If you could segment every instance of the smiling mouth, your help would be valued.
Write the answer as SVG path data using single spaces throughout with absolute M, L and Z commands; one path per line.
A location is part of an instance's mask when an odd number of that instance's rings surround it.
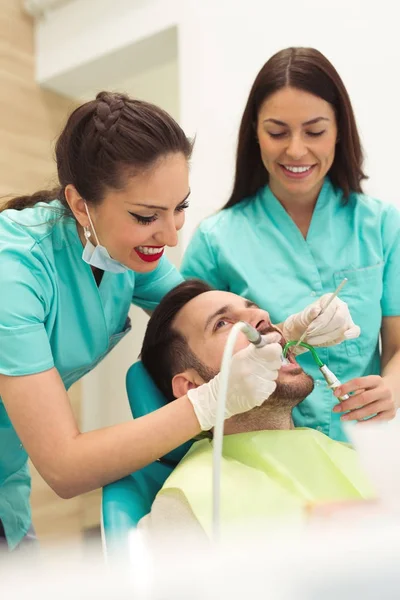
M 163 254 L 165 246 L 139 246 L 134 248 L 134 250 L 141 260 L 145 262 L 154 262 L 160 259 Z
M 287 165 L 280 163 L 282 167 L 283 167 L 287 170 L 293 173 L 304 173 L 310 170 L 314 165 L 301 165 L 297 166 L 291 165 Z
M 289 165 L 278 163 L 279 166 L 282 172 L 287 178 L 296 180 L 296 179 L 300 180 L 305 179 L 315 170 L 316 164 L 310 165 Z
M 164 250 L 164 246 L 138 246 L 136 249 L 143 254 L 150 255 L 154 255 L 159 254 Z

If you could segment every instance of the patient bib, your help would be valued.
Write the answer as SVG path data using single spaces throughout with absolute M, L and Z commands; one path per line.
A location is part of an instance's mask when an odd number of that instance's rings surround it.
M 308 509 L 319 503 L 336 501 L 368 499 L 374 497 L 374 492 L 359 464 L 357 454 L 349 445 L 338 442 L 313 429 L 301 428 L 295 430 L 254 432 L 225 436 L 221 472 L 221 531 L 227 531 L 233 525 L 270 520 L 276 524 L 279 519 L 300 523 L 304 521 Z M 194 514 L 207 534 L 212 535 L 212 440 L 205 439 L 195 443 L 165 483 L 160 493 L 168 489 L 177 489 L 183 492 Z

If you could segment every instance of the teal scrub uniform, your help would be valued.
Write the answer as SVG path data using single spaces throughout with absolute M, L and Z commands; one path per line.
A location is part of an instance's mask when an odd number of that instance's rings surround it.
M 98 288 L 90 266 L 82 260 L 83 247 L 77 232 L 75 219 L 66 215 L 57 199 L 49 204 L 41 203 L 21 211 L 9 210 L 0 213 L 0 263 L 1 283 L 0 306 L 0 373 L 10 376 L 20 376 L 37 373 L 56 367 L 67 389 L 75 382 L 93 369 L 130 330 L 128 314 L 131 303 L 152 311 L 166 293 L 182 281 L 180 273 L 163 257 L 155 270 L 142 275 L 129 270 L 119 274 L 105 272 Z M 0 515 L 10 550 L 14 548 L 28 531 L 31 521 L 29 498 L 30 492 L 30 479 L 27 464 L 27 455 L 9 419 L 0 397 Z
M 359 339 L 346 341 L 334 347 L 317 349 L 319 356 L 343 383 L 357 377 L 380 373 L 379 337 L 382 317 L 400 316 L 400 214 L 396 208 L 361 194 L 352 194 L 346 204 L 341 192 L 326 179 L 318 198 L 306 239 L 268 187 L 263 188 L 255 195 L 205 220 L 198 228 L 185 254 L 181 271 L 185 278 L 199 277 L 218 289 L 230 291 L 252 300 L 269 312 L 273 323 L 280 323 L 290 315 L 301 310 L 324 294 L 335 290 L 345 276 L 348 280 L 339 297 L 347 302 L 354 322 L 362 328 Z M 340 423 L 340 415 L 331 412 L 337 402 L 308 352 L 298 357 L 298 362 L 315 380 L 314 392 L 293 411 L 295 426 L 314 428 L 337 440 L 345 439 Z

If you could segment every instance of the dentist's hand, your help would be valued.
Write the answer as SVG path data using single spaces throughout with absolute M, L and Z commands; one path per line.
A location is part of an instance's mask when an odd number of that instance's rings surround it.
M 350 380 L 334 390 L 334 395 L 338 397 L 345 394 L 351 394 L 350 398 L 341 402 L 333 408 L 333 412 L 342 412 L 346 413 L 340 419 L 344 421 L 356 420 L 362 422 L 370 423 L 372 421 L 387 421 L 392 419 L 396 416 L 397 408 L 393 391 L 389 383 L 386 378 L 376 375 L 370 375 Z
M 260 406 L 275 390 L 278 372 L 282 365 L 282 348 L 278 342 L 282 337 L 277 333 L 270 333 L 263 337 L 268 338 L 268 343 L 263 348 L 257 348 L 252 344 L 235 354 L 232 358 L 225 411 L 225 420 L 236 414 L 247 412 L 256 406 Z M 192 405 L 202 430 L 210 430 L 215 424 L 221 375 L 220 373 L 207 383 L 202 385 L 197 388 L 189 390 L 187 394 Z
M 316 347 L 324 347 L 338 344 L 345 340 L 356 338 L 360 335 L 360 328 L 354 324 L 349 311 L 348 305 L 337 297 L 331 302 L 324 312 L 321 313 L 331 297 L 330 293 L 323 295 L 323 296 L 300 312 L 288 317 L 283 325 L 283 334 L 287 341 L 292 340 L 298 340 L 308 327 L 307 335 L 304 341 Z M 296 348 L 292 347 L 296 354 L 306 351 L 306 349 L 299 347 Z

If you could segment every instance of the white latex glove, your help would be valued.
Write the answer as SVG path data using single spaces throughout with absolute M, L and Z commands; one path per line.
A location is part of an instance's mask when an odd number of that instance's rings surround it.
M 277 333 L 270 333 L 263 337 L 269 342 L 263 347 L 258 349 L 252 344 L 235 354 L 232 358 L 225 410 L 225 420 L 236 414 L 246 412 L 261 404 L 275 391 L 278 372 L 282 365 L 282 347 L 278 342 L 282 337 Z M 202 385 L 197 388 L 189 390 L 187 394 L 200 424 L 202 430 L 210 430 L 215 424 L 221 374 L 220 373 L 207 383 Z
M 322 314 L 320 314 L 332 295 L 329 293 L 322 296 L 315 302 L 306 307 L 303 311 L 290 316 L 286 320 L 283 325 L 283 335 L 287 341 L 298 340 L 308 327 L 307 334 L 304 341 L 315 347 L 325 347 L 334 345 L 350 339 L 357 338 L 360 334 L 360 328 L 354 324 L 349 311 L 348 306 L 345 302 L 336 297 Z M 297 354 L 308 351 L 300 346 L 292 349 Z

